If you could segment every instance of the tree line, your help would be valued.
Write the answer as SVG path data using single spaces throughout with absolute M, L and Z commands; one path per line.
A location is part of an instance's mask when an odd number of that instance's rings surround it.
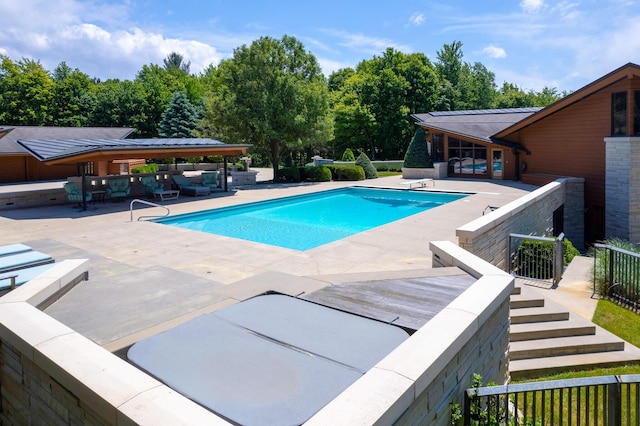
M 190 72 L 190 63 L 179 53 L 171 53 L 161 64 L 145 64 L 133 80 L 109 79 L 102 82 L 62 62 L 52 71 L 45 70 L 39 61 L 25 58 L 14 60 L 2 55 L 0 69 L 0 125 L 134 127 L 133 137 L 172 137 L 189 135 L 216 138 L 229 143 L 249 143 L 254 145 L 252 154 L 277 169 L 283 160 L 293 155 L 304 161 L 312 154 L 328 154 L 339 158 L 348 147 L 355 152 L 363 152 L 373 159 L 402 159 L 415 129 L 411 114 L 440 110 L 456 110 L 545 106 L 565 96 L 554 88 L 545 88 L 539 92 L 525 90 L 511 83 L 496 84 L 494 74 L 479 62 L 471 64 L 464 61 L 461 41 L 444 45 L 432 63 L 424 53 L 408 54 L 389 48 L 380 55 L 360 62 L 355 68 L 343 68 L 325 78 L 315 58 L 296 38 L 284 35 L 281 39 L 262 37 L 250 44 L 236 48 L 231 57 L 196 74 Z M 183 122 L 180 134 L 172 134 L 172 116 L 187 108 L 189 119 Z

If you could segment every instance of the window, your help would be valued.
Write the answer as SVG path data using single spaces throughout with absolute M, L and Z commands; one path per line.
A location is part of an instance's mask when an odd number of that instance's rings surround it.
M 627 136 L 627 92 L 618 92 L 612 94 L 612 127 L 611 132 L 612 136 Z
M 640 91 L 635 91 L 634 94 L 634 114 L 633 135 L 636 136 L 640 136 Z
M 444 149 L 444 135 L 440 133 L 441 134 L 432 134 L 432 150 L 431 155 L 434 162 L 445 162 Z
M 448 152 L 449 166 L 449 173 L 469 175 L 485 175 L 488 173 L 487 168 L 487 151 L 486 146 L 474 144 L 470 142 L 454 138 L 449 138 L 449 148 Z

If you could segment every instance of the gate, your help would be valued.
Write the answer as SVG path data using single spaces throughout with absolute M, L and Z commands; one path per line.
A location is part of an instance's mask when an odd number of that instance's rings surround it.
M 529 280 L 548 282 L 555 286 L 557 285 L 561 278 L 564 266 L 563 262 L 564 252 L 564 234 L 562 233 L 556 238 L 517 234 L 510 234 L 508 244 L 508 258 L 507 260 L 508 270 L 513 276 Z

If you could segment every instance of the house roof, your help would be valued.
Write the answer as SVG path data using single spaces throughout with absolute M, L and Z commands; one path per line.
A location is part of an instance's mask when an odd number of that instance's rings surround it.
M 212 155 L 245 155 L 251 144 L 227 144 L 218 140 L 206 138 L 164 138 L 162 139 L 21 139 L 17 141 L 26 151 L 44 163 L 49 165 L 76 162 L 138 158 L 158 158 Z
M 624 79 L 640 78 L 640 66 L 633 63 L 628 63 L 600 78 L 550 105 L 540 111 L 506 127 L 497 131 L 493 136 L 498 139 L 503 138 L 551 115 L 565 108 L 566 108 L 604 88 Z
M 496 133 L 524 119 L 541 110 L 541 108 L 514 108 L 510 109 L 497 109 L 432 112 L 412 115 L 417 120 L 416 124 L 420 126 L 456 134 L 465 137 L 473 138 L 481 141 L 511 146 L 513 144 L 497 139 L 493 137 Z
M 24 147 L 17 143 L 18 140 L 53 139 L 123 139 L 132 133 L 134 128 L 104 127 L 61 127 L 39 126 L 4 126 L 0 125 L 0 155 L 25 155 L 30 153 Z

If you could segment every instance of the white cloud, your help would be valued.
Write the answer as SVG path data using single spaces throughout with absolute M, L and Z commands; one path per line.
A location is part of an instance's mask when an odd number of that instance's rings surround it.
M 325 77 L 329 78 L 328 77 L 334 72 L 344 68 L 355 68 L 356 64 L 342 62 L 329 59 L 325 58 L 317 58 L 318 63 L 320 66 Z
M 499 59 L 508 57 L 507 56 L 506 51 L 502 48 L 495 46 L 491 45 L 482 49 L 481 52 L 489 57 Z
M 338 44 L 364 54 L 371 55 L 377 55 L 383 52 L 389 47 L 393 48 L 404 53 L 408 53 L 412 51 L 410 47 L 406 45 L 399 44 L 389 39 L 383 38 L 372 37 L 361 34 L 355 34 L 340 30 L 323 30 L 323 32 L 342 40 L 338 42 Z
M 419 12 L 414 12 L 409 19 L 409 22 L 415 26 L 419 26 L 423 24 L 425 20 L 425 18 L 424 14 Z
M 520 6 L 523 11 L 527 13 L 533 13 L 537 12 L 542 9 L 545 5 L 544 0 L 523 0 L 520 2 Z

